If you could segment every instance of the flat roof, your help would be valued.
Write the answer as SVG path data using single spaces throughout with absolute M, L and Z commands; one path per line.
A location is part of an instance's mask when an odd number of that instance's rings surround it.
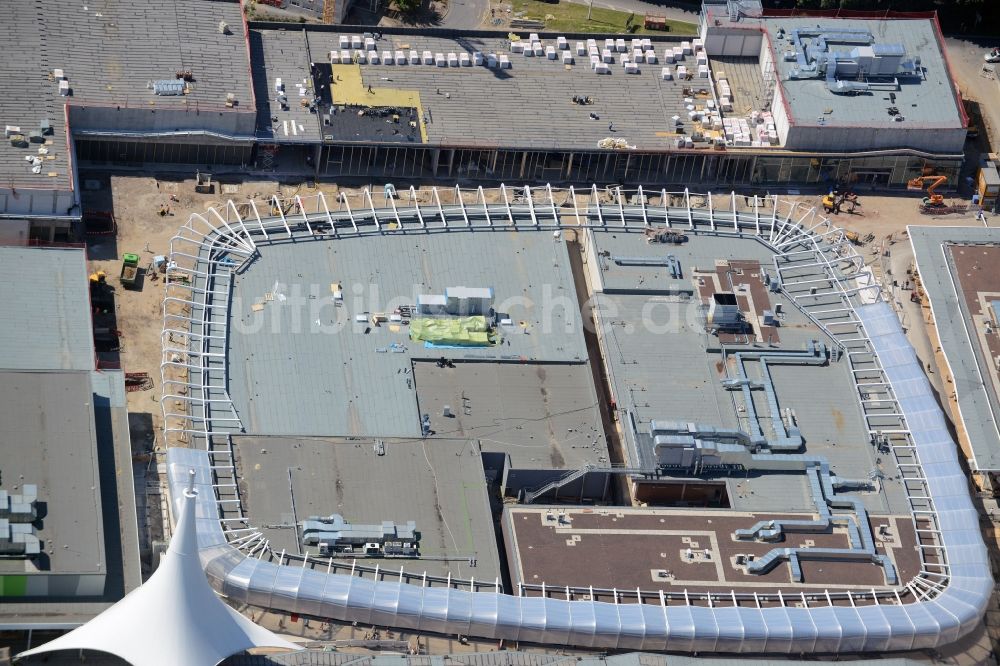
M 249 34 L 250 52 L 254 63 L 253 72 L 253 82 L 257 104 L 257 135 L 259 139 L 270 139 L 281 142 L 316 142 L 321 140 L 318 115 L 302 105 L 302 99 L 312 102 L 314 94 L 306 37 L 304 31 L 269 31 L 251 30 Z M 278 98 L 277 79 L 281 79 L 288 110 L 283 110 Z
M 65 106 L 106 106 L 110 113 L 127 114 L 129 109 L 164 108 L 225 111 L 226 93 L 233 93 L 241 105 L 232 110 L 252 109 L 253 93 L 240 3 L 199 0 L 116 2 L 94 2 L 75 5 L 70 12 L 61 0 L 12 0 L 4 5 L 10 24 L 0 37 L 0 49 L 5 55 L 0 64 L 0 81 L 4 89 L 3 124 L 19 125 L 26 134 L 47 117 L 53 128 L 49 155 L 56 159 L 43 162 L 42 174 L 33 174 L 23 157 L 37 152 L 38 144 L 16 149 L 6 139 L 0 147 L 0 173 L 27 187 L 44 189 L 73 187 L 68 153 Z M 147 86 L 151 80 L 174 79 L 177 72 L 193 72 L 189 93 L 181 97 L 155 96 Z M 57 81 L 48 78 L 54 69 L 62 69 L 69 82 L 71 95 L 60 96 Z M 219 32 L 220 21 L 228 23 L 230 35 Z M 47 211 L 59 215 L 66 211 Z
M 229 392 L 246 431 L 263 435 L 359 435 L 411 437 L 421 435 L 413 370 L 414 360 L 438 360 L 586 363 L 587 356 L 566 245 L 543 233 L 490 232 L 486 233 L 364 236 L 304 243 L 262 245 L 254 262 L 234 279 L 229 352 Z M 407 326 L 387 321 L 378 326 L 354 321 L 357 316 L 378 312 L 391 313 L 401 305 L 414 305 L 418 294 L 440 294 L 454 286 L 493 287 L 497 312 L 506 313 L 513 323 L 499 327 L 502 343 L 492 347 L 425 348 L 423 342 L 410 340 Z M 331 286 L 340 286 L 344 305 L 335 306 Z M 259 312 L 253 310 L 255 303 L 265 305 Z M 277 294 L 268 302 L 267 293 Z
M 435 54 L 484 52 L 509 55 L 513 67 L 501 70 L 479 67 L 439 67 L 428 65 L 392 64 L 334 65 L 331 90 L 335 104 L 417 107 L 428 122 L 423 123 L 427 144 L 495 147 L 499 145 L 543 149 L 597 149 L 597 142 L 611 136 L 643 149 L 675 149 L 674 114 L 687 119 L 683 88 L 710 88 L 708 79 L 662 81 L 663 48 L 680 44 L 681 37 L 641 36 L 650 38 L 659 58 L 658 64 L 641 64 L 639 75 L 626 75 L 617 55 L 609 75 L 598 75 L 591 69 L 588 56 L 575 56 L 576 37 L 568 40 L 576 62 L 567 68 L 561 61 L 512 53 L 506 36 L 478 34 L 447 36 L 405 33 L 395 35 L 391 29 L 379 28 L 378 55 L 385 51 L 430 51 Z M 307 28 L 310 61 L 329 64 L 331 50 L 340 50 L 339 36 L 353 34 L 348 27 L 341 32 Z M 394 141 L 398 139 L 370 131 L 367 135 L 337 137 L 337 141 Z M 271 38 L 286 44 L 291 39 L 275 29 L 260 29 L 267 54 Z M 581 106 L 572 101 L 573 96 L 590 97 L 593 103 Z M 291 58 L 274 64 L 275 70 L 287 71 Z M 301 62 L 297 77 L 308 76 L 308 63 Z M 686 65 L 697 73 L 697 63 L 689 55 Z M 504 122 L 483 122 L 483 118 L 504 118 Z M 555 39 L 546 38 L 543 45 L 555 45 Z M 268 71 L 265 78 L 272 82 L 276 75 Z M 608 132 L 608 124 L 613 123 L 616 131 Z
M 90 372 L 47 372 L 0 371 L 0 421 L 3 425 L 3 439 L 12 445 L 0 464 L 3 479 L 1 488 L 12 494 L 19 493 L 23 484 L 37 484 L 41 526 L 36 533 L 41 542 L 42 555 L 34 561 L 20 558 L 0 559 L 0 569 L 4 574 L 69 573 L 105 574 L 107 570 L 104 546 L 100 480 L 95 442 L 96 438 L 94 408 Z
M 384 440 L 384 455 L 375 454 L 374 439 L 300 439 L 242 436 L 234 438 L 245 494 L 243 501 L 253 524 L 270 540 L 272 552 L 298 553 L 295 531 L 287 527 L 310 516 L 326 516 L 339 512 L 348 523 L 377 524 L 387 520 L 402 523 L 413 520 L 420 535 L 420 559 L 358 558 L 359 564 L 398 570 L 402 565 L 408 572 L 491 580 L 500 576 L 499 557 L 485 479 L 477 444 L 462 440 Z M 294 495 L 295 519 L 293 515 L 290 486 Z M 469 559 L 475 557 L 476 567 L 469 567 Z M 341 560 L 350 565 L 351 556 Z
M 9 452 L 0 460 L 3 488 L 13 494 L 21 484 L 36 483 L 43 514 L 38 532 L 46 562 L 39 573 L 77 573 L 105 575 L 103 591 L 75 587 L 67 576 L 55 584 L 52 576 L 36 584 L 28 581 L 24 600 L 8 596 L 0 614 L 0 626 L 23 628 L 40 625 L 83 623 L 139 585 L 141 578 L 131 450 L 123 372 L 95 370 L 86 253 L 82 248 L 26 248 L 4 247 L 0 249 L 0 274 L 9 288 L 0 310 L 4 325 L 0 334 L 0 425 Z M 23 560 L 3 560 L 0 570 L 30 573 Z M 48 597 L 37 594 L 47 584 Z
M 65 370 L 91 370 L 95 364 L 86 258 L 86 251 L 82 248 L 52 248 L 0 247 L 0 279 L 10 287 L 0 303 L 0 317 L 5 323 L 0 329 L 0 369 Z
M 790 18 L 761 18 L 760 23 L 765 29 L 771 45 L 778 80 L 791 113 L 791 122 L 798 125 L 871 126 L 889 125 L 906 128 L 962 127 L 962 122 L 954 87 L 934 19 L 839 19 L 812 17 Z M 795 60 L 785 60 L 783 53 L 793 48 L 792 31 L 798 29 L 817 29 L 817 25 L 831 34 L 841 30 L 867 30 L 874 38 L 874 45 L 902 45 L 905 50 L 904 60 L 919 57 L 922 76 L 919 80 L 899 79 L 899 84 L 893 92 L 896 101 L 890 100 L 890 90 L 874 90 L 854 96 L 834 93 L 829 90 L 824 77 L 813 79 L 790 79 L 790 72 L 798 66 Z M 895 107 L 906 120 L 896 123 L 888 114 L 888 107 Z M 831 48 L 850 51 L 857 44 L 840 44 L 831 38 Z M 784 39 L 778 38 L 779 30 L 784 30 Z
M 758 56 L 722 56 L 712 57 L 711 65 L 714 72 L 724 72 L 731 87 L 733 112 L 724 115 L 731 117 L 747 117 L 753 111 L 762 111 L 771 100 L 767 97 L 768 89 Z
M 73 92 L 69 104 L 150 107 L 152 101 L 157 108 L 193 108 L 198 104 L 206 104 L 222 112 L 227 93 L 234 93 L 242 105 L 250 106 L 252 90 L 248 54 L 243 29 L 242 9 L 239 2 L 200 0 L 180 0 L 167 4 L 153 0 L 124 3 L 113 2 L 86 6 L 70 13 L 60 0 L 42 0 L 41 12 L 36 1 L 17 0 L 35 19 L 38 32 L 51 44 L 54 39 L 60 47 L 40 63 L 45 70 L 37 73 L 43 77 L 51 68 L 63 68 Z M 189 71 L 194 75 L 188 94 L 181 97 L 154 96 L 147 85 L 150 80 L 174 79 L 177 72 Z M 222 20 L 229 26 L 228 35 L 218 29 Z
M 72 598 L 65 596 L 27 598 L 23 600 L 7 597 L 0 607 L 0 628 L 20 630 L 49 626 L 77 626 L 91 619 L 140 585 L 141 571 L 137 517 L 135 507 L 135 484 L 132 472 L 132 455 L 123 372 L 118 371 L 93 371 L 88 373 L 92 393 L 98 473 L 100 478 L 100 505 L 104 552 L 107 571 L 103 594 Z M 48 376 L 68 373 L 18 373 Z M 81 525 L 74 525 L 73 534 L 85 528 Z M 74 442 L 83 441 L 75 431 Z M 55 510 L 54 505 L 49 505 L 48 512 Z M 47 501 L 40 493 L 39 501 Z M 79 476 L 79 470 L 74 468 L 73 473 Z M 0 461 L 1 469 L 5 461 Z
M 976 305 L 977 298 L 966 298 L 977 292 L 1000 292 L 1000 266 L 988 256 L 981 256 L 982 262 L 974 261 L 975 269 L 957 270 L 956 258 L 964 257 L 963 252 L 987 252 L 995 254 L 1000 245 L 1000 230 L 980 227 L 932 227 L 910 226 L 908 230 L 921 283 L 930 303 L 941 348 L 955 382 L 954 389 L 963 427 L 973 454 L 972 467 L 979 470 L 1000 470 L 1000 432 L 997 421 L 1000 411 L 995 384 L 997 374 L 993 353 L 983 351 L 984 329 L 983 312 Z
M 804 350 L 812 339 L 831 346 L 835 343 L 785 296 L 768 292 L 762 280 L 774 275 L 772 250 L 755 238 L 688 233 L 688 241 L 680 245 L 647 243 L 644 235 L 605 231 L 592 231 L 601 292 L 594 295 L 594 311 L 598 318 L 599 338 L 609 381 L 625 433 L 626 454 L 635 466 L 655 467 L 649 428 L 651 420 L 693 423 L 751 431 L 742 393 L 725 389 L 721 381 L 731 374 L 720 351 L 722 343 L 729 351 Z M 769 364 L 768 368 L 781 410 L 789 410 L 804 439 L 804 454 L 825 456 L 834 472 L 844 477 L 864 478 L 879 468 L 887 478 L 878 491 L 859 494 L 870 511 L 902 514 L 907 510 L 904 489 L 897 480 L 892 456 L 880 455 L 872 447 L 858 402 L 850 365 L 844 359 L 819 366 Z M 751 288 L 756 311 L 782 309 L 775 334 L 741 341 L 738 336 L 714 335 L 707 329 L 701 292 L 714 275 L 725 290 L 728 265 L 733 286 Z M 785 484 L 799 497 L 808 497 L 804 481 L 793 476 L 762 474 L 743 491 L 727 480 L 730 497 L 744 510 L 774 510 L 771 493 Z M 614 258 L 662 259 L 671 254 L 680 262 L 682 277 L 672 278 L 667 267 L 619 265 Z M 769 437 L 774 430 L 764 391 L 754 391 L 753 398 L 761 430 Z M 747 376 L 760 378 L 758 361 L 746 361 Z M 822 396 L 814 392 L 817 384 L 825 387 Z
M 44 189 L 68 189 L 71 185 L 69 139 L 66 127 L 64 108 L 54 82 L 44 80 L 50 69 L 44 61 L 45 54 L 42 49 L 44 31 L 36 29 L 37 20 L 21 23 L 24 18 L 41 15 L 30 0 L 13 0 L 5 5 L 10 22 L 0 34 L 0 50 L 4 55 L 0 64 L 0 85 L 4 91 L 2 125 L 19 127 L 26 139 L 32 131 L 39 130 L 43 120 L 48 120 L 52 133 L 44 138 L 44 144 L 32 143 L 27 147 L 14 147 L 6 137 L 0 145 L 0 171 L 5 181 L 12 180 L 17 186 Z M 47 152 L 43 157 L 42 172 L 37 174 L 32 172 L 32 165 L 24 158 L 39 156 L 38 149 L 44 146 Z
M 775 548 L 776 544 L 734 538 L 735 530 L 750 527 L 756 522 L 776 519 L 807 520 L 816 517 L 808 513 L 739 513 L 723 510 L 638 509 L 622 507 L 541 507 L 507 506 L 504 512 L 504 526 L 512 583 L 544 584 L 552 588 L 573 587 L 626 590 L 702 591 L 720 587 L 738 592 L 775 591 L 798 594 L 811 588 L 818 590 L 870 589 L 887 586 L 883 568 L 875 563 L 831 560 L 801 560 L 803 581 L 793 580 L 787 561 L 762 574 L 747 573 L 736 561 L 738 553 L 760 558 Z M 876 537 L 876 550 L 891 557 L 901 581 L 909 581 L 920 572 L 921 565 L 910 514 L 872 519 L 872 530 L 877 536 L 885 524 L 888 536 Z M 824 533 L 797 533 L 789 529 L 779 547 L 848 548 L 847 529 L 836 527 Z
M 476 438 L 483 451 L 507 453 L 513 468 L 542 469 L 578 469 L 587 464 L 608 466 L 608 446 L 604 433 L 590 365 L 565 364 L 457 363 L 455 368 L 439 368 L 432 362 L 413 363 L 419 412 L 429 414 L 434 438 Z M 452 417 L 443 416 L 444 405 L 449 406 Z

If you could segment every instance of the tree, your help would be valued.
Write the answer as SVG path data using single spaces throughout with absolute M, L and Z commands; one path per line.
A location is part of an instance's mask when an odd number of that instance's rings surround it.
M 419 10 L 422 4 L 422 0 L 394 0 L 394 4 L 399 11 L 405 13 L 410 13 Z

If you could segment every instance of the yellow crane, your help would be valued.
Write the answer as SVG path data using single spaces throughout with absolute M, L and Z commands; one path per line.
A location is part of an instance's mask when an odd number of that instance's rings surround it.
M 323 23 L 330 25 L 335 23 L 336 0 L 324 0 L 323 17 Z

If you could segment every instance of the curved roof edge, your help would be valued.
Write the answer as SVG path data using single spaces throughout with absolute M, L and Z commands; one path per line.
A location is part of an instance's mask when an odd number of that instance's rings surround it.
M 210 455 L 204 450 L 170 448 L 167 454 L 170 493 L 176 503 L 192 468 L 200 489 L 197 531 L 201 557 L 210 580 L 226 596 L 241 603 L 288 612 L 437 633 L 565 645 L 619 649 L 749 653 L 882 652 L 938 647 L 955 641 L 981 622 L 993 586 L 989 563 L 966 478 L 958 462 L 956 448 L 922 368 L 891 307 L 876 296 L 849 305 L 865 334 L 894 394 L 913 444 L 907 446 L 927 488 L 922 507 L 913 508 L 913 517 L 934 519 L 940 556 L 933 572 L 922 572 L 913 588 L 919 601 L 912 603 L 877 602 L 871 605 L 728 607 L 609 603 L 511 595 L 372 580 L 280 564 L 252 557 L 228 543 L 215 502 Z M 251 231 L 240 221 L 241 233 L 224 221 L 221 229 L 200 216 L 194 216 L 210 230 L 200 238 L 210 272 L 235 265 L 226 253 L 249 258 L 256 250 Z M 714 211 L 710 202 L 708 211 L 688 209 L 687 219 L 692 229 L 701 217 L 718 234 L 717 224 L 732 225 L 734 234 L 763 226 L 761 217 L 726 211 Z M 771 241 L 808 234 L 825 223 L 822 218 L 808 231 L 801 220 L 819 218 L 813 209 L 797 223 L 771 218 Z M 591 225 L 606 228 L 600 205 L 596 207 L 597 223 L 590 223 L 591 209 L 582 213 Z M 359 217 L 348 210 L 337 223 L 348 221 L 358 234 Z M 282 217 L 271 228 L 293 233 L 288 220 Z M 375 208 L 371 207 L 372 233 L 382 233 Z M 467 222 L 471 215 L 463 204 L 453 207 Z M 315 233 L 303 208 L 303 221 L 294 223 Z M 204 434 L 213 435 L 210 418 L 206 417 Z M 267 241 L 266 223 L 258 219 L 263 240 Z M 562 228 L 557 220 L 554 225 L 536 225 L 534 229 Z M 439 211 L 447 231 L 447 213 L 442 206 Z M 319 220 L 335 221 L 328 210 Z M 868 284 L 851 292 L 874 289 Z M 618 209 L 625 225 L 625 208 Z
M 228 544 L 218 519 L 213 516 L 211 464 L 207 452 L 180 448 L 167 449 L 168 473 L 172 498 L 183 488 L 189 469 L 194 469 L 199 488 L 198 539 L 208 576 L 226 596 L 245 603 L 292 612 L 440 633 L 457 633 L 530 642 L 624 649 L 726 652 L 827 652 L 894 651 L 935 647 L 953 642 L 974 628 L 984 613 L 992 587 L 987 551 L 979 534 L 978 518 L 942 415 L 922 370 L 889 305 L 881 302 L 857 308 L 911 426 L 927 475 L 951 569 L 947 588 L 931 600 L 903 605 L 743 608 L 722 608 L 574 601 L 436 588 L 364 579 L 252 559 Z
M 197 514 L 204 509 L 190 485 L 194 473 L 189 470 L 182 473 L 188 480 L 179 488 L 171 488 L 178 519 L 175 532 L 160 565 L 147 582 L 86 624 L 61 637 L 18 655 L 17 659 L 63 650 L 90 650 L 114 655 L 136 666 L 173 666 L 177 664 L 216 664 L 228 657 L 254 647 L 270 647 L 296 650 L 300 648 L 256 624 L 223 603 L 209 585 L 199 560 L 200 541 Z M 211 495 L 211 486 L 201 490 Z

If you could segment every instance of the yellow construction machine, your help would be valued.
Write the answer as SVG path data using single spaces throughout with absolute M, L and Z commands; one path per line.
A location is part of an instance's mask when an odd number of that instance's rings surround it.
M 852 192 L 840 192 L 836 190 L 832 190 L 822 198 L 822 204 L 824 211 L 829 214 L 840 214 L 844 205 L 848 206 L 847 213 L 854 213 L 855 209 L 860 206 L 857 195 Z

